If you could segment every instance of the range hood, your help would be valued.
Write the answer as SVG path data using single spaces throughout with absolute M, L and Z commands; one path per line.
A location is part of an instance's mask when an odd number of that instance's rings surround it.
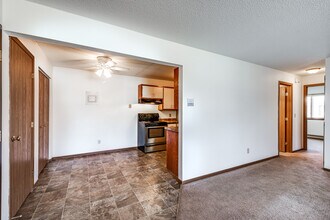
M 138 103 L 141 104 L 148 104 L 159 105 L 163 103 L 163 99 L 149 98 L 142 98 L 138 100 Z

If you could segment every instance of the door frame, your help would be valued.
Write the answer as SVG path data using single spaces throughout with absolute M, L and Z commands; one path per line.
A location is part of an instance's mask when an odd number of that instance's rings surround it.
M 35 118 L 34 114 L 35 110 L 35 104 L 34 106 L 35 100 L 35 96 L 34 98 L 35 90 L 34 84 L 35 80 L 33 76 L 35 69 L 35 60 L 34 56 L 25 46 L 17 37 L 10 36 L 9 39 L 9 50 L 11 50 L 11 41 L 15 41 L 27 54 L 29 56 L 32 58 L 33 71 L 31 74 L 31 78 L 32 90 L 31 95 L 32 93 L 31 101 L 32 99 L 32 106 L 31 110 L 32 122 L 35 123 Z M 34 159 L 35 142 L 34 139 L 35 129 L 35 125 L 34 123 L 31 129 L 31 148 L 32 168 L 33 173 L 31 177 L 32 185 L 33 186 L 34 184 L 34 170 L 35 172 Z M 10 189 L 12 187 L 11 176 L 12 169 L 11 162 L 11 151 L 9 147 L 9 185 Z M 12 196 L 12 192 L 13 191 L 9 190 L 9 213 L 10 217 L 14 217 L 15 214 L 11 213 L 13 212 L 11 202 Z M 12 66 L 11 68 L 12 63 L 10 59 L 9 61 L 9 73 L 12 73 L 11 72 Z M 11 125 L 9 122 L 9 133 L 11 137 Z M 11 111 L 9 109 L 9 118 L 11 119 L 12 115 Z M 9 86 L 11 86 L 11 79 L 9 79 Z M 8 98 L 11 99 L 11 97 Z M 11 89 L 10 87 L 9 90 Z
M 311 87 L 321 86 L 325 86 L 325 83 L 316 83 L 314 84 L 308 84 L 303 86 L 303 136 L 302 134 L 303 138 L 302 142 L 303 144 L 303 150 L 307 150 L 307 117 L 306 112 L 307 114 L 307 102 L 306 98 L 308 94 L 308 88 Z
M 288 114 L 288 119 L 289 129 L 288 134 L 289 132 L 289 139 L 287 142 L 286 152 L 288 152 L 292 153 L 292 148 L 293 138 L 292 136 L 293 132 L 293 83 L 283 82 L 285 81 L 279 81 L 278 84 L 278 156 L 280 153 L 280 86 L 283 85 L 288 87 L 289 88 L 288 97 L 290 97 L 291 101 L 290 110 Z

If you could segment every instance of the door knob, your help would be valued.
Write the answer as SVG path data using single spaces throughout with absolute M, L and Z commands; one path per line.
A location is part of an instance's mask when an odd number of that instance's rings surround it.
M 12 136 L 11 138 L 11 142 L 15 142 L 16 140 L 16 136 Z
M 16 139 L 17 141 L 21 141 L 21 137 L 19 136 L 17 136 Z

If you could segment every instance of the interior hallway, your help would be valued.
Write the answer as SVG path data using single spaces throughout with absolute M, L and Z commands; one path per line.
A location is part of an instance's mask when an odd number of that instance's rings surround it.
M 237 170 L 185 185 L 182 188 L 179 204 L 178 219 L 184 220 L 189 219 L 274 219 L 330 219 L 330 173 L 322 169 L 322 155 L 315 151 L 305 151 L 295 153 L 282 155 L 278 158 Z

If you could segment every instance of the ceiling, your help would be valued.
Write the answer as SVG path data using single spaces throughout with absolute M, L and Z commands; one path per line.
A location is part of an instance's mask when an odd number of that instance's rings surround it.
M 175 67 L 152 63 L 135 59 L 129 57 L 119 56 L 117 54 L 105 53 L 97 52 L 83 49 L 64 46 L 52 44 L 41 42 L 37 42 L 53 66 L 69 68 L 77 69 L 94 72 L 96 71 L 98 62 L 97 61 L 97 56 L 109 56 L 117 65 L 115 66 L 123 67 L 129 69 L 126 71 L 114 71 L 114 74 L 140 77 L 147 78 L 167 80 L 173 80 L 174 76 L 174 69 Z
M 94 1 L 86 0 L 28 0 L 59 9 L 133 30 L 168 40 L 206 50 L 231 57 L 292 73 L 304 74 L 306 69 L 312 67 L 323 67 L 325 58 L 330 56 L 330 0 L 212 0 L 129 0 L 98 0 Z

